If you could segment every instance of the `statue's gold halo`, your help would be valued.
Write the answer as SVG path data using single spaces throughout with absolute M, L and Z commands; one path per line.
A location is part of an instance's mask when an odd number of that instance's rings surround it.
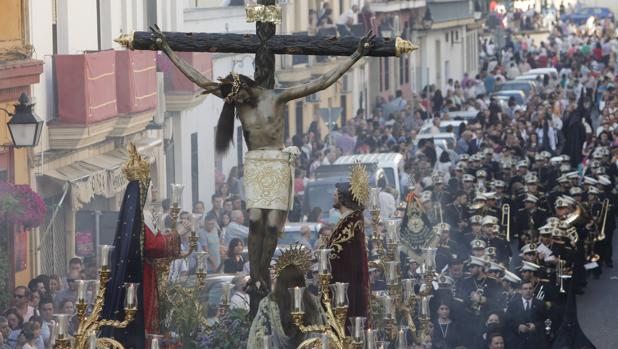
M 282 270 L 291 265 L 294 265 L 300 269 L 304 274 L 308 273 L 311 267 L 312 261 L 312 256 L 310 251 L 302 245 L 298 244 L 294 244 L 284 250 L 281 254 L 277 259 L 273 267 L 273 272 L 276 277 L 278 277 Z
M 359 204 L 363 205 L 367 202 L 369 194 L 369 177 L 366 170 L 365 166 L 357 162 L 352 166 L 351 170 L 350 181 L 352 196 L 355 201 Z

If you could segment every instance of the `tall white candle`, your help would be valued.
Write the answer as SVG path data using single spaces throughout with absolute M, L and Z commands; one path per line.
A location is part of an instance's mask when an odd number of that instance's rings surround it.
M 160 349 L 160 340 L 157 335 L 157 337 L 152 337 L 151 342 L 150 349 Z
M 182 192 L 184 188 L 184 184 L 171 184 L 172 190 L 172 194 L 171 198 L 172 204 L 175 207 L 179 207 L 182 196 Z
M 68 319 L 69 315 L 67 314 L 55 314 L 56 321 L 57 325 L 57 337 L 60 338 L 65 338 L 68 334 Z
M 293 300 L 293 312 L 302 312 L 303 310 L 302 298 L 304 291 L 305 287 L 294 287 L 292 288 Z
M 392 302 L 391 297 L 387 295 L 388 296 L 384 296 L 383 300 L 384 314 L 384 319 L 391 319 L 392 317 Z
M 136 307 L 137 297 L 137 288 L 139 284 L 137 283 L 126 283 L 125 286 L 126 290 L 125 299 L 125 308 L 128 309 L 133 309 Z
M 421 299 L 421 315 L 428 317 L 429 317 L 430 313 L 429 308 L 429 302 L 428 297 L 424 296 Z
M 370 188 L 370 200 L 369 205 L 371 210 L 375 211 L 380 210 L 379 197 L 379 189 L 377 188 Z
M 414 288 L 414 280 L 412 279 L 402 279 L 403 293 L 404 301 L 407 302 L 410 298 L 411 297 L 415 295 Z
M 355 325 L 354 332 L 354 339 L 357 340 L 362 336 L 363 326 L 363 317 L 355 317 L 354 320 Z
M 317 249 L 318 263 L 318 273 L 321 275 L 325 275 L 330 273 L 330 259 L 329 261 L 331 249 L 319 249 L 318 251 Z
M 100 267 L 108 267 L 109 265 L 109 257 L 114 248 L 114 246 L 110 245 L 99 245 L 99 263 Z
M 96 333 L 95 331 L 91 331 L 89 336 L 88 339 L 88 343 L 89 349 L 96 349 L 97 338 Z
M 231 284 L 230 282 L 226 282 L 224 283 L 223 283 L 222 287 L 221 304 L 224 305 L 228 305 L 230 300 Z
M 321 336 L 321 349 L 330 349 L 330 340 L 327 334 L 325 333 L 324 332 Z
M 199 224 L 202 217 L 202 215 L 198 214 L 191 214 L 190 219 L 191 226 L 191 230 L 192 234 L 195 234 L 198 230 Z
M 376 349 L 375 334 L 373 330 L 371 329 L 367 329 L 366 334 L 366 349 Z
M 263 349 L 271 349 L 271 344 L 272 338 L 271 340 L 271 335 L 264 335 L 263 338 Z
M 399 262 L 391 261 L 387 262 L 386 261 L 387 266 L 386 273 L 387 280 L 386 280 L 388 285 L 396 285 L 398 284 L 399 272 Z
M 86 298 L 88 282 L 85 280 L 76 280 L 78 288 L 77 289 L 77 298 L 78 302 L 82 302 L 82 303 L 86 301 Z

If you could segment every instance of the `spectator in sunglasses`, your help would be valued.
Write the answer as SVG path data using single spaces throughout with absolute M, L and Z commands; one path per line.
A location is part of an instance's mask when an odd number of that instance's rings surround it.
M 27 322 L 34 314 L 34 308 L 30 304 L 31 296 L 31 292 L 27 287 L 23 286 L 18 286 L 14 289 L 13 298 L 13 305 L 19 313 L 23 320 Z

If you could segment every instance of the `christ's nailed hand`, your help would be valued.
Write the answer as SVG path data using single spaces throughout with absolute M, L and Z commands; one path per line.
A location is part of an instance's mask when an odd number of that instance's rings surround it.
M 359 42 L 359 45 L 356 52 L 361 56 L 365 56 L 369 51 L 371 49 L 372 43 L 375 37 L 375 36 L 370 29 L 365 35 Z
M 156 46 L 157 48 L 162 49 L 168 47 L 168 43 L 166 37 L 158 26 L 158 25 L 155 24 L 150 27 L 152 34 L 155 40 Z

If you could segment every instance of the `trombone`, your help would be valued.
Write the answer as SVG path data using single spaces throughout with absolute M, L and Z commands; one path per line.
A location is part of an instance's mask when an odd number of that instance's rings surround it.
M 510 242 L 510 205 L 508 204 L 503 204 L 501 210 L 502 213 L 501 218 L 501 225 L 506 227 L 506 240 Z
M 599 213 L 599 218 L 603 217 L 602 218 L 600 231 L 598 235 L 594 237 L 593 241 L 595 242 L 602 241 L 605 239 L 605 230 L 607 219 L 608 212 L 610 203 L 609 204 L 609 199 L 605 198 L 603 201 L 600 214 Z

